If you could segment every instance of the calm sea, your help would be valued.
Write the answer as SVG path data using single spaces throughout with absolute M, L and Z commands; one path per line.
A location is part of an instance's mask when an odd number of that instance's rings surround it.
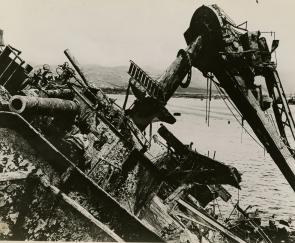
M 232 202 L 235 203 L 239 198 L 239 204 L 242 208 L 246 208 L 249 204 L 253 206 L 253 210 L 258 209 L 262 218 L 267 222 L 272 213 L 276 215 L 278 219 L 287 219 L 291 216 L 295 221 L 295 194 L 267 152 L 254 141 L 245 131 L 246 128 L 256 138 L 251 129 L 245 121 L 243 129 L 227 108 L 222 100 L 211 100 L 210 126 L 205 123 L 206 105 L 206 100 L 183 98 L 172 98 L 167 105 L 168 110 L 172 113 L 178 112 L 182 115 L 176 117 L 177 121 L 174 125 L 166 125 L 183 143 L 188 144 L 193 141 L 193 146 L 199 152 L 203 154 L 209 154 L 210 158 L 215 154 L 215 159 L 236 167 L 242 174 L 241 191 L 229 186 L 225 186 L 232 195 Z M 231 204 L 226 204 L 219 202 L 224 217 L 227 217 L 231 207 Z M 116 98 L 119 105 L 123 104 L 124 95 L 112 95 L 111 98 Z M 153 128 L 154 133 L 158 130 L 159 124 L 154 123 Z M 295 106 L 291 106 L 291 110 L 295 113 Z

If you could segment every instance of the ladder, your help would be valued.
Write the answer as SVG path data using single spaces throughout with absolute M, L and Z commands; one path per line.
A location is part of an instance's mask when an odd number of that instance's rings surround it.
M 158 82 L 153 79 L 136 64 L 132 61 L 130 59 L 130 66 L 128 72 L 129 75 L 144 88 L 149 95 L 150 96 L 155 99 L 159 101 L 164 103 L 165 99 L 164 98 L 164 94 L 163 89 Z
M 294 153 L 294 149 L 290 148 L 290 139 L 292 139 L 292 145 L 295 146 L 295 125 L 293 117 L 286 97 L 285 92 L 278 74 L 275 69 L 270 68 L 267 71 L 265 76 L 266 82 L 269 92 L 272 97 L 273 101 L 273 108 L 275 116 L 281 137 L 283 138 L 283 142 L 289 147 L 290 152 Z M 291 137 L 286 134 L 286 129 L 289 129 Z

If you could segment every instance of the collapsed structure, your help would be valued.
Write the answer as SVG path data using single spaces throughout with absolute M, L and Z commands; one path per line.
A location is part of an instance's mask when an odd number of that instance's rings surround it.
M 295 190 L 293 149 L 291 149 L 286 131 L 287 127 L 294 137 L 294 123 L 275 65 L 271 61 L 271 53 L 276 47 L 277 41 L 273 43 L 272 51 L 268 49 L 265 38 L 261 37 L 259 32 L 250 32 L 237 26 L 216 5 L 199 7 L 193 15 L 189 28 L 184 34 L 188 47 L 179 51 L 175 60 L 158 80 L 154 80 L 132 61 L 128 72 L 130 77 L 128 92 L 132 89 L 136 99 L 130 109 L 118 107 L 99 87 L 93 87 L 68 49 L 64 52 L 72 66 L 67 63 L 60 65 L 54 74 L 47 65 L 30 76 L 32 68 L 20 58 L 19 51 L 8 45 L 0 53 L 1 110 L 0 114 L 1 150 L 2 155 L 0 183 L 3 199 L 0 204 L 1 222 L 4 228 L 1 239 L 10 240 L 130 241 L 219 242 L 253 242 L 260 241 L 271 242 L 276 235 L 268 228 L 269 235 L 236 204 L 236 208 L 244 217 L 235 223 L 239 226 L 230 228 L 233 222 L 220 222 L 213 213 L 205 210 L 207 204 L 218 196 L 227 202 L 231 196 L 221 185 L 226 184 L 240 188 L 241 177 L 236 168 L 203 155 L 185 145 L 163 125 L 158 132 L 165 144 L 158 139 L 150 140 L 144 136 L 145 129 L 156 120 L 172 124 L 177 121 L 165 106 L 178 87 L 189 87 L 192 66 L 197 68 L 221 89 L 225 91 L 263 144 L 291 186 Z M 261 88 L 255 85 L 255 76 L 264 76 L 271 99 L 262 95 Z M 264 109 L 273 108 L 280 134 L 265 117 Z

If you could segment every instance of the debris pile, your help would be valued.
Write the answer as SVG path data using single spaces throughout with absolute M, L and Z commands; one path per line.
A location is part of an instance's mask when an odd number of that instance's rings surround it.
M 208 205 L 218 197 L 227 203 L 231 197 L 224 184 L 240 189 L 241 175 L 236 168 L 201 154 L 195 149 L 184 144 L 163 125 L 157 130 L 160 137 L 152 135 L 152 123 L 159 121 L 173 124 L 177 119 L 164 107 L 179 86 L 186 88 L 191 82 L 191 67 L 198 68 L 210 82 L 216 84 L 220 90 L 224 89 L 235 104 L 240 114 L 245 118 L 280 168 L 288 181 L 294 187 L 293 169 L 287 162 L 292 156 L 288 141 L 282 141 L 264 116 L 264 111 L 271 107 L 270 99 L 264 99 L 260 89 L 254 83 L 254 76 L 263 75 L 270 81 L 269 91 L 279 91 L 281 107 L 278 107 L 278 97 L 272 96 L 277 122 L 282 125 L 282 121 L 276 112 L 280 109 L 287 119 L 284 123 L 293 131 L 294 123 L 283 95 L 283 89 L 265 41 L 258 32 L 247 32 L 241 34 L 234 23 L 216 5 L 199 7 L 194 14 L 189 29 L 184 33 L 188 47 L 179 51 L 175 60 L 158 80 L 154 80 L 132 61 L 128 72 L 131 77 L 127 91 L 125 105 L 131 89 L 137 99 L 129 109 L 119 107 L 100 88 L 92 85 L 75 59 L 67 49 L 65 54 L 71 64 L 65 62 L 53 72 L 48 64 L 30 74 L 32 68 L 20 58 L 20 51 L 8 45 L 0 53 L 0 192 L 4 197 L 0 201 L 1 239 L 8 240 L 120 241 L 185 242 L 271 242 L 272 235 L 286 235 L 283 227 L 276 227 L 268 236 L 256 218 L 252 218 L 237 203 L 234 208 L 244 217 L 223 221 Z M 150 125 L 150 137 L 146 136 L 145 130 Z M 284 138 L 284 127 L 280 127 L 280 135 Z

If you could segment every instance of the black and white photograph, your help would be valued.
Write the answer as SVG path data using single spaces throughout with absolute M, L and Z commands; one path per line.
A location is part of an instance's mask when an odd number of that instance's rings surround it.
M 294 0 L 29 0 L 1 0 L 0 20 L 0 241 L 61 242 L 157 242 L 180 243 L 295 243 L 295 4 Z

